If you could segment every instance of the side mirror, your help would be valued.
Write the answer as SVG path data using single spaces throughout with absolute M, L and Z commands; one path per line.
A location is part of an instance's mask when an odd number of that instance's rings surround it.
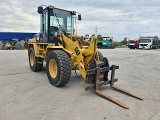
M 43 12 L 43 7 L 39 6 L 37 12 L 40 14 L 44 13 Z
M 81 20 L 81 15 L 78 15 L 78 20 Z

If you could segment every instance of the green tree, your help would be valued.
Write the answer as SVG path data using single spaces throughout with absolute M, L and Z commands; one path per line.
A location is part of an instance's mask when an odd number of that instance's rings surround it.
M 127 41 L 123 40 L 121 42 L 122 45 L 127 45 Z
M 97 36 L 97 42 L 99 42 L 103 40 L 103 38 L 100 34 L 98 35 Z
M 114 40 L 113 44 L 115 47 L 119 47 L 121 44 L 119 42 L 115 41 Z

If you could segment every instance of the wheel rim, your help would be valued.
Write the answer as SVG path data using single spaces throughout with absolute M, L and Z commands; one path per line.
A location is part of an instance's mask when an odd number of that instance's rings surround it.
M 49 62 L 49 72 L 52 78 L 55 78 L 57 75 L 57 70 L 58 70 L 56 61 L 53 59 L 52 58 Z
M 30 63 L 32 67 L 34 64 L 34 58 L 33 53 L 30 53 Z

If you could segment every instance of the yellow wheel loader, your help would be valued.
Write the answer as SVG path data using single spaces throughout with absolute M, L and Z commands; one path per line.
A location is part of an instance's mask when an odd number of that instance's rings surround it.
M 108 61 L 97 49 L 97 37 L 95 36 L 92 37 L 90 42 L 85 41 L 84 37 L 76 34 L 76 20 L 81 20 L 81 14 L 74 11 L 65 10 L 60 8 L 57 8 L 53 6 L 48 6 L 40 5 L 37 11 L 40 15 L 40 32 L 38 38 L 30 39 L 28 45 L 28 50 L 29 64 L 32 71 L 36 72 L 41 71 L 43 67 L 43 63 L 46 62 L 46 70 L 48 78 L 50 82 L 53 86 L 58 87 L 63 86 L 69 82 L 71 75 L 71 70 L 79 70 L 81 75 L 85 82 L 85 83 L 90 85 L 85 88 L 86 90 L 90 89 L 94 89 L 96 94 L 105 98 L 125 108 L 128 108 L 128 106 L 110 96 L 103 94 L 100 90 L 100 86 L 110 84 L 110 87 L 114 89 L 139 99 L 143 99 L 139 96 L 131 93 L 125 90 L 115 87 L 113 83 L 119 80 L 114 78 L 115 73 L 115 69 L 119 69 L 119 66 L 113 65 L 110 66 Z M 111 79 L 108 78 L 109 71 L 111 71 Z

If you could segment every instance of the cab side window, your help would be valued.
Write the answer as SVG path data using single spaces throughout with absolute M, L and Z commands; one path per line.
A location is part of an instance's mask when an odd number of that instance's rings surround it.
M 47 37 L 48 35 L 48 12 L 46 11 L 44 11 L 44 32 Z

